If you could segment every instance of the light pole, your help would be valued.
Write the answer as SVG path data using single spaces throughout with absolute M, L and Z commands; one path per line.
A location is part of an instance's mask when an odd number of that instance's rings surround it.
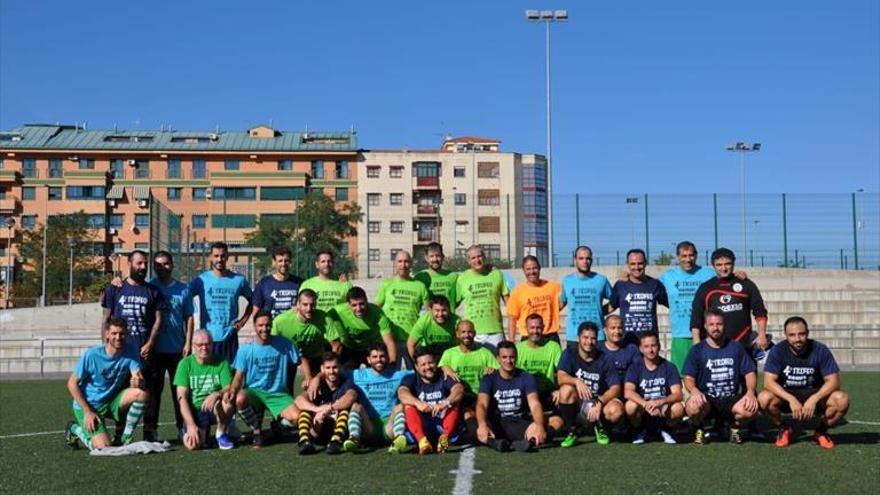
M 867 252 L 865 240 L 865 223 L 861 201 L 857 201 L 857 211 L 858 219 L 856 227 L 858 233 L 861 233 L 861 249 L 863 253 Z M 860 188 L 855 191 L 854 197 L 859 198 L 864 192 L 864 188 Z M 858 252 L 856 252 L 854 260 L 856 261 L 856 265 L 858 265 Z M 858 271 L 858 266 L 855 267 Z
M 8 230 L 7 245 L 7 261 L 5 281 L 5 309 L 9 308 L 11 288 L 12 288 L 12 243 L 13 231 L 16 221 L 12 216 L 6 218 L 5 223 Z
M 67 242 L 69 249 L 69 282 L 68 305 L 71 306 L 72 304 L 73 288 L 73 252 L 74 248 L 77 244 L 75 240 L 71 239 Z
M 736 142 L 735 144 L 726 146 L 726 151 L 740 153 L 741 189 L 742 215 L 742 226 L 743 248 L 742 256 L 746 256 L 748 252 L 747 231 L 746 193 L 745 164 L 744 159 L 745 153 L 761 151 L 761 143 L 755 143 L 751 144 L 742 142 Z
M 547 181 L 548 221 L 548 261 L 550 268 L 555 265 L 553 233 L 552 184 L 552 137 L 551 114 L 551 73 L 550 44 L 550 25 L 554 22 L 565 22 L 569 19 L 567 10 L 526 10 L 526 17 L 529 22 L 543 22 L 545 26 L 545 62 L 546 106 L 546 144 L 547 148 L 546 157 Z
M 48 211 L 49 195 L 49 189 L 50 187 L 47 183 L 46 188 L 47 193 L 45 206 L 46 210 L 43 233 L 42 246 L 41 277 L 41 284 L 40 307 L 46 307 L 46 295 L 47 255 L 47 251 L 49 219 Z

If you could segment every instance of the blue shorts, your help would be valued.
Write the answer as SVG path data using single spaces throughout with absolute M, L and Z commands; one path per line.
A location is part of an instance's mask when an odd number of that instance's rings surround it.
M 237 333 L 232 333 L 225 341 L 215 341 L 213 344 L 213 353 L 214 355 L 226 360 L 230 365 L 234 362 L 239 346 L 238 337 Z

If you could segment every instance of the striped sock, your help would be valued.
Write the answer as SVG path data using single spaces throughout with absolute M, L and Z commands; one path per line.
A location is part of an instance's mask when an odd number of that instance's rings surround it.
M 331 442 L 341 442 L 345 436 L 346 432 L 349 415 L 347 411 L 342 410 L 337 413 L 337 417 L 335 423 L 333 434 L 331 438 Z
M 71 426 L 71 430 L 89 450 L 93 449 L 90 439 L 80 424 L 75 424 Z
M 397 437 L 405 434 L 406 430 L 406 426 L 405 415 L 401 413 L 397 413 L 393 418 L 392 429 L 393 436 Z
M 139 401 L 135 401 L 130 406 L 126 417 L 124 430 L 123 431 L 123 438 L 127 438 L 131 436 L 144 413 L 145 406 L 144 402 Z
M 254 434 L 260 433 L 261 429 L 261 424 L 256 413 L 252 407 L 249 405 L 244 408 L 237 411 L 241 417 L 253 430 Z
M 356 441 L 360 439 L 361 435 L 361 418 L 359 412 L 355 410 L 352 410 L 349 415 L 348 424 L 349 436 L 351 439 Z
M 309 430 L 311 426 L 313 416 L 311 412 L 305 411 L 301 411 L 298 418 L 297 423 L 298 433 L 299 439 L 299 443 L 303 443 L 310 440 Z

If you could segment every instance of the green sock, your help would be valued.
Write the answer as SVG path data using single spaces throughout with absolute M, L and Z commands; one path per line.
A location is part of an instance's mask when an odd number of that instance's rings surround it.
M 405 415 L 401 413 L 399 413 L 394 416 L 392 426 L 392 430 L 394 437 L 397 437 L 405 434 L 406 430 Z
M 93 449 L 90 439 L 82 427 L 78 424 L 74 424 L 71 428 L 71 430 L 89 450 Z
M 133 433 L 144 412 L 145 404 L 140 401 L 135 401 L 130 406 L 126 417 L 124 430 L 123 431 L 123 438 L 129 438 Z

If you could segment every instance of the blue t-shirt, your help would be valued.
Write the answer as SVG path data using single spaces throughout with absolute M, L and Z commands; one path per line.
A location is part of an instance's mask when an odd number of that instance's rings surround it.
M 214 342 L 224 342 L 233 332 L 233 325 L 238 318 L 239 310 L 238 301 L 239 297 L 244 297 L 250 301 L 252 297 L 252 292 L 245 278 L 241 275 L 231 272 L 227 272 L 221 277 L 215 276 L 212 271 L 207 271 L 190 281 L 189 290 L 193 298 L 198 297 L 200 304 L 200 327 L 208 330 L 212 335 Z
M 136 354 L 132 354 L 129 350 L 125 350 L 114 356 L 108 355 L 103 344 L 89 348 L 81 357 L 74 371 L 74 375 L 78 378 L 77 383 L 85 397 L 86 401 L 93 410 L 111 401 L 118 392 L 126 387 L 132 373 L 140 370 L 140 361 Z M 74 408 L 81 409 L 77 402 L 73 401 Z
M 638 333 L 651 330 L 658 331 L 657 312 L 657 304 L 668 306 L 667 296 L 663 285 L 656 279 L 649 277 L 642 283 L 635 283 L 628 280 L 620 280 L 615 283 L 612 290 L 611 305 L 620 309 L 620 315 L 623 320 L 623 328 L 625 333 L 634 332 Z
M 160 290 L 154 285 L 147 283 L 140 285 L 131 285 L 126 278 L 120 287 L 110 284 L 104 290 L 101 306 L 110 310 L 112 316 L 124 319 L 127 323 L 128 334 L 126 345 L 139 351 L 149 338 L 151 330 L 155 322 L 155 315 L 157 310 L 164 310 L 164 305 Z
M 618 382 L 622 384 L 626 377 L 627 370 L 636 362 L 643 361 L 642 356 L 634 344 L 627 344 L 612 352 L 604 343 L 599 345 L 600 353 L 605 355 L 605 357 L 611 361 L 618 375 Z
M 338 400 L 349 391 L 353 389 L 352 379 L 347 378 L 344 374 L 340 374 L 339 378 L 341 380 L 335 390 L 330 389 L 326 381 L 322 380 L 319 388 L 313 403 L 318 406 L 328 404 L 332 404 Z
M 530 417 L 530 411 L 527 398 L 529 393 L 538 393 L 537 382 L 532 374 L 517 368 L 512 379 L 504 379 L 499 372 L 486 375 L 481 379 L 479 393 L 486 393 L 490 398 L 489 412 L 492 416 L 504 418 L 515 418 Z
M 673 385 L 682 385 L 677 368 L 666 360 L 660 357 L 660 361 L 654 370 L 648 370 L 643 359 L 639 359 L 639 361 L 629 368 L 626 377 L 626 383 L 633 383 L 636 387 L 638 394 L 646 400 L 651 400 L 663 398 L 669 396 Z
M 728 338 L 722 347 L 717 349 L 710 346 L 707 338 L 691 348 L 686 358 L 682 374 L 694 378 L 699 390 L 709 397 L 724 399 L 739 396 L 746 374 L 757 371 L 755 365 L 741 344 Z
M 242 346 L 238 351 L 233 366 L 236 371 L 242 371 L 245 375 L 245 386 L 270 393 L 288 393 L 288 366 L 299 364 L 300 356 L 298 349 L 286 338 L 278 336 L 272 336 L 269 344 L 261 344 L 255 341 L 253 343 Z
M 839 373 L 839 368 L 830 350 L 822 343 L 809 339 L 803 356 L 799 356 L 794 353 L 786 341 L 774 346 L 770 351 L 764 367 L 764 371 L 778 376 L 778 383 L 787 390 L 818 389 L 823 385 L 825 377 Z
M 562 287 L 561 304 L 567 305 L 568 313 L 566 319 L 566 341 L 577 341 L 577 327 L 584 321 L 590 321 L 596 324 L 599 329 L 598 340 L 604 340 L 604 334 L 603 301 L 612 298 L 612 288 L 607 278 L 601 274 L 593 272 L 583 277 L 576 273 L 569 274 L 562 280 Z
M 612 386 L 620 384 L 620 379 L 612 361 L 603 354 L 599 352 L 591 362 L 583 360 L 576 349 L 566 349 L 563 353 L 557 370 L 566 372 L 570 376 L 577 378 L 586 383 L 594 397 L 602 394 Z
M 253 300 L 253 305 L 260 309 L 270 312 L 273 318 L 282 312 L 291 308 L 295 305 L 297 294 L 302 281 L 299 277 L 292 276 L 286 280 L 280 281 L 276 280 L 273 275 L 267 275 L 260 280 L 256 285 L 254 289 Z
M 673 338 L 692 338 L 692 333 L 690 325 L 693 300 L 697 290 L 701 284 L 715 277 L 715 273 L 712 268 L 696 266 L 693 272 L 686 272 L 679 266 L 666 271 L 659 278 L 665 289 L 668 296 L 670 324 Z
M 413 371 L 385 369 L 381 374 L 377 373 L 371 368 L 366 368 L 345 372 L 347 376 L 351 376 L 358 390 L 360 403 L 366 408 L 368 415 L 372 418 L 386 419 L 390 416 L 392 409 L 399 403 L 397 391 L 403 379 Z
M 434 405 L 446 399 L 457 382 L 448 377 L 438 369 L 434 381 L 430 383 L 425 383 L 419 376 L 412 374 L 404 378 L 400 385 L 401 387 L 405 387 L 417 398 L 421 401 L 429 404 Z
M 186 320 L 193 315 L 193 300 L 186 284 L 175 280 L 169 285 L 164 285 L 158 279 L 154 279 L 149 282 L 158 288 L 164 299 L 164 303 L 162 313 L 161 329 L 156 341 L 156 353 L 180 353 L 184 346 L 186 334 Z

